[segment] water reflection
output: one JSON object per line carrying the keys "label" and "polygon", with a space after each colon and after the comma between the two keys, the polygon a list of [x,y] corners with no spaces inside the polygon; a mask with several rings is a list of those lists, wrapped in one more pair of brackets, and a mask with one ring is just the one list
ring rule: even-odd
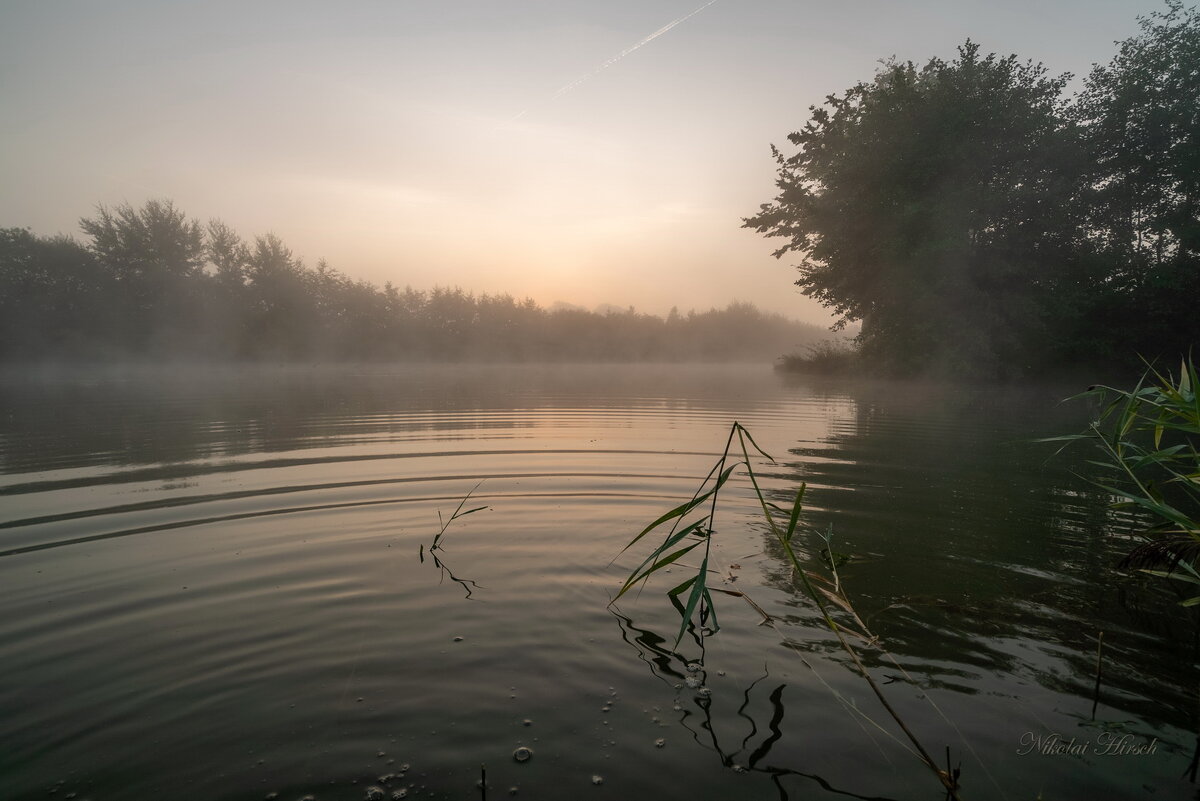
{"label": "water reflection", "polygon": [[[1079,699],[1055,710],[1069,726],[1128,732],[1147,742],[1157,736],[1166,752],[1189,757],[1196,718],[1200,624],[1195,610],[1179,608],[1174,588],[1116,569],[1138,521],[1108,508],[1110,497],[1088,482],[1097,477],[1086,453],[1062,453],[1034,439],[1077,430],[1088,409],[1051,403],[1053,390],[987,392],[962,388],[899,387],[867,384],[845,387],[855,402],[821,442],[792,447],[786,460],[764,470],[773,480],[771,500],[786,505],[801,481],[808,482],[808,523],[819,530],[831,526],[842,550],[864,556],[842,567],[842,576],[857,607],[894,656],[923,689],[1004,698],[1023,705],[1030,681],[1060,699]],[[762,526],[763,545],[779,567],[767,571],[767,582],[789,595],[775,615],[792,626],[817,628],[817,614],[797,590],[780,549]],[[1097,720],[1091,719],[1097,636],[1104,632],[1104,669]],[[800,651],[832,650],[830,640],[789,642]],[[874,670],[887,671],[883,651],[866,651],[862,658]],[[992,722],[967,720],[962,728],[981,740]],[[820,538],[807,539],[806,557],[816,565]]]}
{"label": "water reflection", "polygon": [[[745,404],[744,410],[771,404],[773,378],[759,367],[728,368],[597,365],[578,367],[483,365],[445,367],[433,365],[317,367],[268,365],[253,367],[125,367],[33,371],[0,369],[0,474],[111,465],[170,465],[348,443],[361,446],[411,437],[425,441],[473,439],[473,432],[500,432],[519,438],[539,422],[539,409],[595,410],[579,414],[581,425],[603,410],[616,412],[724,409],[731,399]],[[189,475],[184,471],[168,474],[168,478]]]}
{"label": "water reflection", "polygon": [[[835,786],[820,775],[777,764],[771,758],[773,748],[783,738],[786,713],[783,695],[789,684],[771,682],[770,672],[765,672],[739,691],[740,704],[732,709],[721,702],[728,693],[714,693],[707,685],[708,672],[704,666],[706,640],[692,625],[688,635],[700,656],[688,658],[672,647],[671,642],[651,629],[639,626],[629,617],[615,609],[609,609],[619,626],[622,640],[631,647],[652,675],[675,690],[674,712],[678,713],[677,722],[697,745],[713,754],[723,767],[737,773],[759,773],[768,776],[780,801],[787,801],[791,798],[782,781],[785,777],[796,777],[810,781],[832,795],[874,801],[895,801],[891,797],[858,794]],[[763,724],[749,708],[763,691],[771,713]],[[723,738],[722,729],[741,728],[745,732],[740,741],[733,745]],[[805,723],[801,720],[795,723],[802,731]],[[741,721],[741,725],[729,726],[736,719]]]}
{"label": "water reflection", "polygon": [[[897,753],[898,770],[862,745],[857,724],[796,657],[804,657],[838,691],[860,688],[766,536],[745,483],[734,482],[718,523],[724,587],[746,592],[784,631],[756,627],[760,614],[730,598],[710,655],[732,646],[726,677],[698,676],[662,636],[671,607],[618,620],[624,651],[603,608],[624,575],[606,563],[638,528],[686,496],[713,461],[732,420],[741,420],[780,463],[761,466],[770,498],[786,508],[801,480],[809,483],[808,524],[834,532],[833,549],[856,556],[839,569],[854,606],[914,682],[873,651],[863,656],[932,744],[970,742],[968,797],[1095,797],[1193,794],[1170,781],[1188,771],[1194,751],[1197,623],[1165,590],[1113,572],[1125,522],[1083,478],[1082,454],[1055,459],[1031,438],[1079,429],[1084,411],[1056,405],[1070,390],[1026,394],[841,383],[780,386],[769,371],[676,368],[450,371],[430,367],[394,371],[220,370],[190,375],[0,377],[0,583],[9,615],[0,624],[0,655],[10,678],[0,696],[14,747],[1,770],[15,798],[42,797],[63,774],[88,778],[80,796],[155,797],[182,781],[213,798],[247,797],[271,769],[269,787],[311,790],[337,778],[346,797],[359,797],[379,750],[419,753],[431,789],[470,787],[481,761],[509,763],[515,735],[544,736],[522,779],[521,798],[556,798],[566,783],[602,772],[607,790],[637,797],[746,797],[746,779],[759,781],[752,793],[798,797],[878,792],[916,798],[932,792],[922,768]],[[1054,763],[1015,756],[1021,734],[1045,729],[1089,735],[1110,729],[1160,737],[1156,761]],[[679,747],[653,748],[659,731],[619,705],[605,719],[624,727],[620,739],[595,716],[598,685],[620,685],[622,699],[647,708],[691,677],[715,690],[710,698],[680,695]],[[483,476],[494,511],[469,519],[426,563],[438,509],[451,510]],[[1092,721],[1095,638],[1102,629],[1106,643],[1103,687]],[[432,571],[459,584],[444,590],[488,603],[439,603]],[[933,696],[962,735],[929,710],[920,695]],[[824,543],[813,536],[804,543],[814,566]],[[265,769],[247,751],[273,754]]]}

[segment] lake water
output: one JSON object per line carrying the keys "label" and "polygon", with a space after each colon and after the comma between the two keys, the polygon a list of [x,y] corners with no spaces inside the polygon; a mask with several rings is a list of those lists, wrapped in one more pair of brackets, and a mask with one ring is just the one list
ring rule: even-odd
{"label": "lake water", "polygon": [[[769,498],[783,506],[807,482],[806,526],[833,533],[833,549],[853,556],[839,574],[858,612],[890,655],[864,645],[862,655],[900,715],[935,758],[961,764],[964,799],[1195,798],[1187,774],[1196,748],[1197,626],[1163,590],[1117,573],[1130,526],[1083,477],[1087,448],[1059,455],[1033,438],[1082,429],[1090,410],[1058,401],[1077,387],[1021,390],[783,379],[761,366],[440,367],[5,373],[0,390],[0,799],[365,799],[382,789],[386,798],[480,799],[480,764],[486,764],[488,797],[530,799],[937,799],[943,795],[797,588],[762,522],[747,478],[739,473],[721,495],[713,542],[712,585],[744,592],[776,621],[770,626],[741,598],[717,594],[721,630],[700,644],[694,631],[673,646],[680,620],[664,593],[690,573],[680,565],[609,609],[608,602],[646,550],[619,551],[645,524],[690,496],[719,455],[734,419],[777,461],[755,460]],[[483,510],[451,522],[435,554],[428,546],[466,494]],[[1099,754],[1101,741],[1124,735],[1153,753]],[[825,572],[816,535],[797,540],[816,572]],[[1092,717],[1098,632],[1105,641],[1100,699]],[[1057,733],[1070,753],[1042,753],[1031,737],[1048,747]]]}

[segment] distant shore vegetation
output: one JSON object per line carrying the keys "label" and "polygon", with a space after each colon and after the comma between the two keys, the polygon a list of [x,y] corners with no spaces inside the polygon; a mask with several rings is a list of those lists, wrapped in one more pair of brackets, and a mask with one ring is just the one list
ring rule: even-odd
{"label": "distant shore vegetation", "polygon": [[99,206],[94,216],[80,220],[85,242],[70,236],[41,236],[22,228],[0,229],[0,360],[8,364],[49,361],[88,362],[121,360],[314,361],[718,361],[755,360],[765,362],[829,336],[823,329],[736,301],[725,308],[655,316],[630,309],[600,313],[573,308],[543,308],[533,301],[443,287],[421,290],[356,281],[320,260],[310,268],[272,233],[247,241],[219,219],[203,223],[190,218],[168,200],[148,200],[143,206]]}

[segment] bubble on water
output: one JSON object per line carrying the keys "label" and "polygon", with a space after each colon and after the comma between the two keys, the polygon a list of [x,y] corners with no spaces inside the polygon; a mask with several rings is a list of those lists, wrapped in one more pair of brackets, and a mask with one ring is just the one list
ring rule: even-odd
{"label": "bubble on water", "polygon": [[369,786],[365,792],[366,801],[382,801],[385,797],[385,792],[381,787],[375,786]]}
{"label": "bubble on water", "polygon": [[508,795],[516,795],[519,790],[518,786],[512,786],[508,788]]}
{"label": "bubble on water", "polygon": [[460,642],[464,641],[464,637],[460,636],[456,636],[454,637],[453,638],[453,642]]}
{"label": "bubble on water", "polygon": [[673,705],[673,711],[677,712],[682,711],[682,706],[677,703]]}
{"label": "bubble on water", "polygon": [[378,752],[377,753],[377,758],[382,758],[386,756],[386,754],[384,751],[380,751]]}
{"label": "bubble on water", "polygon": [[702,666],[698,663],[693,662],[687,664],[686,668],[688,673],[695,673],[700,671]]}
{"label": "bubble on water", "polygon": [[514,750],[513,755],[514,762],[522,763],[529,761],[533,755],[533,750],[526,746],[520,746]]}
{"label": "bubble on water", "polygon": [[739,764],[736,763],[731,766],[734,773],[743,774],[747,772],[747,768]]}
{"label": "bubble on water", "polygon": [[711,689],[707,687],[701,687],[697,689],[697,695],[707,697],[711,695]]}
{"label": "bubble on water", "polygon": [[278,798],[279,793],[275,792],[270,792],[264,796],[264,801],[273,801]]}
{"label": "bubble on water", "polygon": [[599,785],[603,784],[604,780],[602,776],[598,774],[594,774],[591,779],[593,785]]}
{"label": "bubble on water", "polygon": [[666,742],[665,738],[659,738],[655,740],[655,747],[659,748],[663,748],[665,746]]}
{"label": "bubble on water", "polygon": [[410,771],[410,765],[407,763],[402,763],[400,767],[400,772],[404,773]]}
{"label": "bubble on water", "polygon": [[390,773],[379,776],[378,778],[379,784],[387,784],[397,777],[392,773]]}
{"label": "bubble on water", "polygon": [[406,798],[408,794],[408,790],[402,788],[395,790],[392,794],[392,799],[395,801]]}
{"label": "bubble on water", "polygon": [[533,725],[533,721],[527,718],[523,720],[522,725],[528,727]]}
{"label": "bubble on water", "polygon": [[719,670],[718,672],[718,676],[724,677],[726,674],[727,673],[723,670]]}
{"label": "bubble on water", "polygon": [[699,677],[694,675],[686,677],[686,683],[688,688],[693,689],[700,687],[702,682]]}

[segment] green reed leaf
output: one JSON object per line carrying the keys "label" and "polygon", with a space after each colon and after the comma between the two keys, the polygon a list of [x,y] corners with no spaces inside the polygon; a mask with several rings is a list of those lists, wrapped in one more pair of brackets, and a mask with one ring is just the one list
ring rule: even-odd
{"label": "green reed leaf", "polygon": [[636,584],[661,569],[669,565],[700,545],[704,544],[703,541],[698,541],[666,555],[641,572],[633,575],[629,578],[618,593],[614,601],[623,595]]}
{"label": "green reed leaf", "polygon": [[806,483],[801,483],[795,499],[784,537],[785,542],[790,542],[794,535],[799,519],[802,508],[804,495],[806,490]]}
{"label": "green reed leaf", "polygon": [[639,541],[647,534],[664,523],[677,518],[681,518],[702,504],[718,490],[720,485],[700,495],[694,497],[690,500],[674,508],[657,519],[646,527],[625,546],[621,552],[627,550]]}
{"label": "green reed leaf", "polygon": [[745,438],[749,440],[751,444],[758,453],[772,462],[775,462],[774,458],[758,445],[749,431],[739,424],[735,423],[735,427],[739,434],[739,437],[744,434]]}
{"label": "green reed leaf", "polygon": [[700,600],[707,592],[706,588],[708,557],[706,556],[702,562],[700,569],[692,585],[687,602],[682,613],[682,622],[675,643],[676,647],[682,640],[683,636]]}

